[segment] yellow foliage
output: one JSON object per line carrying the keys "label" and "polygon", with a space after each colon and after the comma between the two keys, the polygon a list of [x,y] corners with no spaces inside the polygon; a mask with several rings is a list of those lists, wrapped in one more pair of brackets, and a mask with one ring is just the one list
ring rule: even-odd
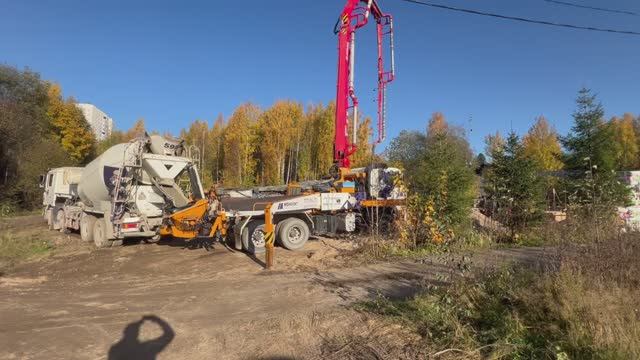
{"label": "yellow foliage", "polygon": [[562,152],[556,131],[551,127],[546,119],[542,116],[537,118],[536,122],[529,130],[527,134],[523,139],[524,152],[526,156],[530,157],[536,164],[538,168],[548,171],[560,170],[563,166],[561,159]]}
{"label": "yellow foliage", "polygon": [[638,158],[639,152],[637,135],[634,128],[634,118],[632,114],[626,113],[621,120],[614,117],[611,121],[616,147],[616,163],[619,169],[624,170],[635,170],[638,166]]}
{"label": "yellow foliage", "polygon": [[485,152],[488,157],[490,157],[498,151],[505,145],[505,140],[498,131],[493,135],[487,135],[485,138],[485,143],[486,145]]}
{"label": "yellow foliage", "polygon": [[290,171],[292,163],[294,139],[298,141],[299,125],[303,119],[303,110],[300,104],[289,101],[278,101],[261,115],[258,124],[258,128],[260,139],[259,152],[260,150],[261,167],[258,175],[261,184],[272,185],[280,184],[287,181],[291,176]]}
{"label": "yellow foliage", "polygon": [[62,92],[59,84],[50,84],[48,91],[48,102],[47,115],[50,121],[53,137],[58,142],[74,161],[81,163],[87,160],[94,153],[96,141],[89,125],[81,111],[77,108],[75,100],[71,98],[64,100],[62,96]]}
{"label": "yellow foliage", "polygon": [[444,116],[442,112],[435,112],[429,120],[428,124],[427,133],[428,136],[431,136],[448,132],[448,125]]}
{"label": "yellow foliage", "polygon": [[[371,139],[373,132],[371,125],[371,118],[367,117],[365,119],[360,121],[357,130],[357,137],[356,152],[351,157],[351,167],[363,167],[371,164],[373,160],[373,147],[371,143]],[[352,132],[351,127],[348,131]]]}
{"label": "yellow foliage", "polygon": [[229,121],[225,131],[224,142],[224,147],[226,155],[224,158],[224,182],[226,186],[231,186],[252,185],[255,181],[255,174],[256,160],[254,156],[258,146],[256,128],[256,124],[261,112],[258,107],[250,103],[246,103],[239,106],[234,112]]}
{"label": "yellow foliage", "polygon": [[130,140],[134,139],[138,137],[144,136],[145,132],[145,122],[143,118],[139,118],[134,124],[132,128],[128,130],[125,136],[128,142],[128,140]]}

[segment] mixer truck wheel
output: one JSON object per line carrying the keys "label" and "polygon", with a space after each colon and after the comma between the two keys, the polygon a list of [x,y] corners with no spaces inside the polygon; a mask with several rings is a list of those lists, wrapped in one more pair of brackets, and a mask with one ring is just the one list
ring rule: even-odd
{"label": "mixer truck wheel", "polygon": [[86,242],[90,242],[94,241],[94,226],[96,222],[97,218],[92,215],[84,214],[81,219],[80,226],[80,231],[81,239]]}
{"label": "mixer truck wheel", "polygon": [[242,244],[244,249],[250,254],[257,254],[265,252],[264,225],[264,220],[255,220],[248,223],[246,231],[243,231],[242,238]]}
{"label": "mixer truck wheel", "polygon": [[102,218],[96,220],[93,229],[93,239],[96,247],[101,248],[110,247],[112,242],[107,239],[106,230],[106,225],[105,220]]}
{"label": "mixer truck wheel", "polygon": [[66,230],[65,211],[61,209],[56,212],[56,225],[53,227],[61,232],[65,232]]}
{"label": "mixer truck wheel", "polygon": [[298,218],[292,217],[285,220],[279,225],[278,238],[280,245],[289,250],[298,250],[303,247],[309,238],[310,233],[309,228],[305,222]]}
{"label": "mixer truck wheel", "polygon": [[54,209],[48,208],[46,211],[46,218],[49,231],[54,229],[53,210]]}

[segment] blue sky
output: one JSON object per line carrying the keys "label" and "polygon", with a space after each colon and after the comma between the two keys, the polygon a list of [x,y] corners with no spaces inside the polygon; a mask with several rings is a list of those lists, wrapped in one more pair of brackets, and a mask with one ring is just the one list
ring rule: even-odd
{"label": "blue sky", "polygon": [[[337,39],[331,31],[345,0],[297,1],[290,0],[274,1],[70,1],[0,0],[0,62],[21,68],[28,67],[61,84],[66,95],[95,104],[115,118],[117,128],[126,129],[139,117],[144,117],[149,128],[175,133],[194,119],[213,120],[220,112],[227,118],[236,106],[249,100],[265,107],[282,98],[294,99],[305,104],[331,101],[335,95]],[[598,93],[609,116],[626,112],[640,113],[638,101],[640,93],[640,37],[560,29],[455,13],[392,0],[380,0],[381,7],[395,17],[397,80],[389,86],[388,138],[405,129],[423,129],[432,111],[442,111],[450,121],[466,128],[474,150],[482,151],[484,135],[498,131],[525,132],[536,116],[545,115],[562,134],[569,128],[577,90],[585,85]],[[432,0],[443,4],[561,22],[640,31],[638,17],[565,7],[538,0],[508,1]],[[375,116],[375,36],[372,25],[358,33],[356,85],[364,113]],[[584,4],[640,11],[640,4],[630,0],[574,0]]]}

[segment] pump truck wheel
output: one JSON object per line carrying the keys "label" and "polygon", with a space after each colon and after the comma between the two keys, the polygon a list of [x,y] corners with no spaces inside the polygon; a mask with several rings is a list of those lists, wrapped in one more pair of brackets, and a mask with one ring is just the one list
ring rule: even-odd
{"label": "pump truck wheel", "polygon": [[80,231],[81,239],[86,242],[92,242],[94,239],[93,235],[94,231],[94,227],[97,219],[95,216],[87,214],[83,214],[81,218],[80,225]]}
{"label": "pump truck wheel", "polygon": [[242,243],[244,250],[251,254],[257,254],[265,252],[265,243],[264,224],[264,220],[251,220],[247,226],[242,235]]}
{"label": "pump truck wheel", "polygon": [[278,233],[278,237],[280,245],[289,250],[298,250],[304,247],[305,244],[309,238],[310,232],[308,225],[302,220],[298,218],[292,217],[284,220],[279,226]]}

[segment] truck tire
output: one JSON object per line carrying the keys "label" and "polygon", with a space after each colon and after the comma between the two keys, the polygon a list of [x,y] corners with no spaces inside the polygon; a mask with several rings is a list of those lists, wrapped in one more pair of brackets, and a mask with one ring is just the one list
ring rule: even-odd
{"label": "truck tire", "polygon": [[308,225],[302,220],[298,218],[292,217],[286,219],[279,224],[278,236],[279,244],[289,250],[298,250],[304,247],[309,238],[310,232]]}
{"label": "truck tire", "polygon": [[46,218],[49,231],[50,230],[54,230],[54,223],[53,214],[53,210],[52,208],[48,208],[45,213]]}
{"label": "truck tire", "polygon": [[100,218],[95,221],[93,228],[93,240],[97,248],[111,247],[111,241],[107,240],[106,227],[106,223],[104,219]]}
{"label": "truck tire", "polygon": [[55,224],[54,229],[56,229],[60,231],[61,232],[65,232],[66,230],[66,225],[65,212],[63,209],[59,209],[56,213]]}
{"label": "truck tire", "polygon": [[87,214],[83,214],[81,218],[80,225],[80,231],[81,239],[86,242],[90,242],[94,241],[94,226],[96,222],[97,218],[95,216]]}
{"label": "truck tire", "polygon": [[245,231],[243,231],[242,238],[242,245],[245,251],[246,251],[250,254],[259,254],[265,252],[264,229],[264,220],[254,220],[249,222]]}

